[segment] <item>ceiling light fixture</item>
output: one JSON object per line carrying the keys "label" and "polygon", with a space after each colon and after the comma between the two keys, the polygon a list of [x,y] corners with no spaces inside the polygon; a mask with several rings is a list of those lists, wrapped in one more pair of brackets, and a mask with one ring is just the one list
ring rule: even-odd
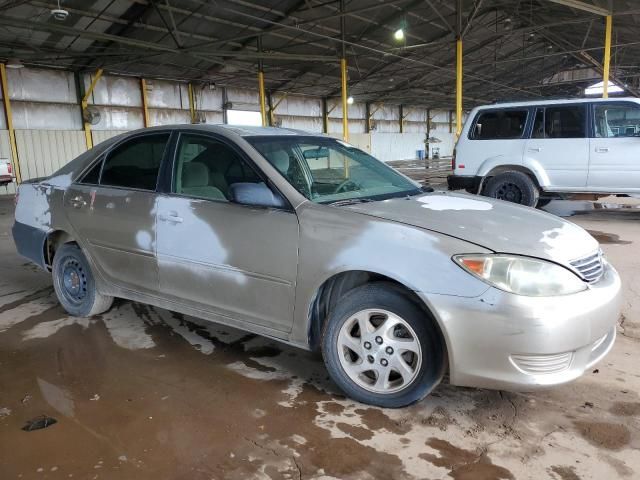
{"label": "ceiling light fixture", "polygon": [[347,103],[350,105],[354,103],[354,98],[351,96],[350,95],[347,99]]}
{"label": "ceiling light fixture", "polygon": [[394,37],[397,41],[401,41],[405,39],[404,31],[401,27],[394,32]]}
{"label": "ceiling light fixture", "polygon": [[56,20],[59,21],[64,21],[68,18],[69,14],[69,12],[61,7],[60,2],[60,0],[58,0],[57,4],[57,8],[50,11],[51,16]]}

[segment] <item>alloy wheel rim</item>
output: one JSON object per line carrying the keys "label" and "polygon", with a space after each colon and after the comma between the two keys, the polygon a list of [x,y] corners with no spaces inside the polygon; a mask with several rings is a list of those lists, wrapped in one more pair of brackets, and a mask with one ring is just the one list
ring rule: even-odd
{"label": "alloy wheel rim", "polygon": [[344,322],[338,334],[338,353],[341,366],[349,378],[360,387],[372,393],[387,394],[399,392],[411,385],[418,375],[422,364],[422,354],[420,342],[413,328],[401,317],[389,311],[378,309],[367,309],[355,313]]}
{"label": "alloy wheel rim", "polygon": [[86,273],[82,265],[75,258],[69,257],[64,260],[62,264],[62,277],[59,282],[61,287],[62,293],[67,300],[74,304],[81,304],[84,300],[87,294],[87,280]]}

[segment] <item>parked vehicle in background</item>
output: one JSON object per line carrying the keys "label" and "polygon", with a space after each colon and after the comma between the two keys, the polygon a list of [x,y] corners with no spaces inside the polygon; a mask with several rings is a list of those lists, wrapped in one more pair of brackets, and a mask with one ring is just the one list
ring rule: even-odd
{"label": "parked vehicle in background", "polygon": [[579,226],[549,214],[490,199],[427,190],[364,152],[340,140],[288,129],[188,125],[148,128],[111,139],[86,152],[50,177],[20,184],[13,234],[19,253],[51,272],[59,302],[71,315],[88,316],[106,312],[115,297],[131,299],[257,333],[307,349],[320,350],[333,381],[353,399],[386,407],[398,407],[420,400],[438,384],[448,368],[451,383],[465,386],[528,389],[571,381],[605,356],[614,343],[620,304],[620,281],[616,270],[604,260],[597,241]]}
{"label": "parked vehicle in background", "polygon": [[542,101],[500,104],[475,108],[470,114],[455,148],[452,174],[448,179],[449,189],[465,189],[470,192],[534,207],[554,195],[580,193],[607,194],[636,194],[640,192],[640,98],[615,98]]}
{"label": "parked vehicle in background", "polygon": [[11,163],[9,159],[0,158],[0,186],[4,186],[12,182],[13,182],[13,171]]}

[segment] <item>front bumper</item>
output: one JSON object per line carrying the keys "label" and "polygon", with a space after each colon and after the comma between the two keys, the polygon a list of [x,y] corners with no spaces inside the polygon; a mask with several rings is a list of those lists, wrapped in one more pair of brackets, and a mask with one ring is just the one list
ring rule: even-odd
{"label": "front bumper", "polygon": [[602,278],[585,291],[570,295],[551,297],[525,297],[490,288],[481,296],[473,298],[426,294],[422,296],[439,318],[447,342],[451,383],[455,385],[513,390],[527,390],[564,383],[576,379],[606,355],[614,344],[621,303],[621,283],[616,270],[606,262]]}

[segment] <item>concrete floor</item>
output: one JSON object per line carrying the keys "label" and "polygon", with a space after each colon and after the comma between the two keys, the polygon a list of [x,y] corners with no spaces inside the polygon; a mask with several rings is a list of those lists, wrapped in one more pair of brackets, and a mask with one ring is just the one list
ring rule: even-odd
{"label": "concrete floor", "polygon": [[[0,200],[0,478],[163,479],[410,479],[591,479],[640,478],[640,254],[640,208],[607,208],[587,202],[552,202],[548,209],[565,214],[578,210],[573,220],[591,231],[603,244],[603,249],[624,278],[626,300],[617,343],[606,359],[576,383],[538,393],[512,393],[440,386],[429,398],[407,409],[390,410],[368,407],[344,398],[335,390],[318,356],[260,338],[142,305],[122,301],[101,318],[81,319],[67,317],[55,301],[49,276],[17,257],[11,237],[12,203]],[[27,421],[44,414],[58,421],[44,430],[21,431]]]}

